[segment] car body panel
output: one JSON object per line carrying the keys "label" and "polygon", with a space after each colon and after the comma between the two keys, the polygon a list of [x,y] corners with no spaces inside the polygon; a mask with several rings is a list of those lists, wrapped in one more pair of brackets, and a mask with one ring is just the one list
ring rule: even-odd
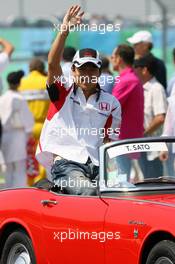
{"label": "car body panel", "polygon": [[144,242],[151,234],[162,231],[166,232],[170,234],[175,237],[175,231],[174,220],[171,216],[175,214],[175,194],[152,195],[153,194],[148,196],[138,196],[114,198],[115,197],[103,197],[104,201],[109,205],[105,220],[105,232],[111,231],[113,232],[120,231],[120,240],[107,240],[105,247],[106,253],[106,260],[105,258],[107,264],[112,264],[115,259],[124,263],[128,263],[133,264],[139,263],[139,258]]}
{"label": "car body panel", "polygon": [[[167,238],[175,242],[175,227],[174,223],[175,209],[175,182],[172,176],[170,182],[167,176],[162,180],[162,175],[158,178],[158,182],[151,178],[151,182],[142,180],[134,185],[130,182],[124,179],[124,185],[113,185],[112,189],[106,184],[108,175],[107,167],[105,163],[106,151],[111,147],[129,143],[162,142],[164,143],[175,142],[175,138],[150,138],[144,139],[134,139],[104,144],[100,149],[100,178],[98,184],[98,196],[87,196],[64,194],[60,194],[49,191],[36,188],[0,190],[0,249],[2,249],[6,235],[20,227],[26,232],[31,239],[36,257],[37,264],[49,264],[62,263],[67,264],[74,263],[78,264],[82,263],[87,264],[91,263],[104,264],[122,263],[127,264],[144,264],[149,252],[155,244]],[[74,238],[75,233],[78,234],[83,232],[90,234],[90,238]],[[103,242],[101,236],[92,237],[92,233],[103,233]],[[74,232],[73,238],[65,237],[69,232]],[[60,235],[62,231],[64,233],[64,240],[60,242]],[[115,236],[109,238],[109,233]],[[158,144],[161,146],[166,144]]]}
{"label": "car body panel", "polygon": [[[49,259],[50,263],[54,263],[55,259],[59,256],[59,260],[65,264],[70,264],[73,259],[75,263],[79,264],[83,262],[85,264],[93,263],[95,257],[96,263],[104,263],[104,243],[102,243],[97,240],[89,239],[91,235],[85,235],[85,240],[83,234],[80,238],[80,232],[87,232],[90,234],[93,232],[102,232],[104,228],[104,224],[105,214],[107,209],[107,205],[98,197],[87,197],[63,195],[56,195],[50,192],[49,199],[53,199],[59,203],[50,207],[44,205],[42,212],[42,223],[44,230],[44,243],[47,249],[47,253],[50,257]],[[70,239],[65,237],[67,237],[66,233],[70,234]],[[61,243],[61,232],[64,239]],[[69,232],[73,232],[72,234]]]}
{"label": "car body panel", "polygon": [[27,232],[30,237],[32,241],[37,260],[37,263],[46,263],[46,254],[45,247],[42,236],[43,234],[43,229],[41,224],[42,218],[42,205],[40,201],[49,193],[46,191],[41,191],[43,190],[24,188],[26,189],[18,189],[4,190],[0,191],[0,205],[1,203],[0,210],[0,239],[1,241],[1,236],[5,228],[9,229],[11,225],[17,224],[21,226]]}
{"label": "car body panel", "polygon": [[[163,231],[169,233],[175,237],[175,233],[174,218],[171,216],[175,214],[175,191],[170,194],[158,194],[116,197],[112,193],[109,197],[105,196],[99,197],[87,197],[56,194],[52,192],[32,188],[30,189],[21,189],[0,191],[0,202],[1,206],[0,213],[0,234],[7,225],[14,222],[22,225],[31,238],[38,263],[47,264],[54,264],[57,258],[66,264],[75,259],[77,263],[88,263],[96,260],[96,264],[100,263],[113,264],[115,259],[124,263],[134,264],[139,263],[139,259],[145,241],[151,234],[159,231]],[[76,232],[82,231],[91,233],[94,232],[120,232],[120,239],[106,239],[103,242],[98,239],[65,239],[62,243],[58,237],[58,232],[68,232],[68,230]],[[44,199],[58,201],[56,205],[45,206],[40,202]]]}

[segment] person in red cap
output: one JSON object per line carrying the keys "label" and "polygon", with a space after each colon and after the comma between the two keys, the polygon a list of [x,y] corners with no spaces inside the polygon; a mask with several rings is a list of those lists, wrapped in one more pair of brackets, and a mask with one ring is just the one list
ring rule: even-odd
{"label": "person in red cap", "polygon": [[[117,140],[121,119],[121,111],[120,104],[114,96],[101,90],[98,81],[101,71],[101,62],[98,51],[88,48],[77,51],[72,62],[72,70],[73,80],[68,80],[63,77],[60,64],[66,40],[69,33],[69,29],[80,24],[83,16],[84,12],[80,12],[80,6],[72,6],[65,15],[61,29],[54,42],[49,53],[48,60],[48,77],[47,88],[51,102],[48,114],[41,133],[40,142],[37,150],[36,157],[51,173],[52,180],[56,185],[61,186],[64,180],[64,192],[75,194],[95,194],[96,189],[92,181],[97,178],[99,165],[98,148],[105,142],[112,140]],[[88,185],[79,186],[82,179]],[[69,185],[70,179],[73,184]]]}

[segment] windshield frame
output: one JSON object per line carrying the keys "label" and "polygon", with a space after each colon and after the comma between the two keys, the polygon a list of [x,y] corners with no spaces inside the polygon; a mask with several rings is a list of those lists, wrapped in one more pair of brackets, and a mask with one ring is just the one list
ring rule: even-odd
{"label": "windshield frame", "polygon": [[146,186],[144,187],[136,187],[138,186],[131,188],[130,186],[129,188],[123,187],[117,187],[113,188],[111,187],[107,187],[106,183],[107,179],[106,166],[106,153],[109,148],[127,144],[151,143],[155,142],[170,143],[175,143],[175,137],[165,137],[161,136],[163,137],[151,137],[141,138],[122,140],[105,144],[100,147],[99,152],[100,165],[99,176],[99,191],[100,193],[109,192],[115,192],[124,193],[149,191],[166,190],[171,190],[175,189],[175,183],[174,186],[166,186],[164,185],[156,187],[157,186],[151,187]]}

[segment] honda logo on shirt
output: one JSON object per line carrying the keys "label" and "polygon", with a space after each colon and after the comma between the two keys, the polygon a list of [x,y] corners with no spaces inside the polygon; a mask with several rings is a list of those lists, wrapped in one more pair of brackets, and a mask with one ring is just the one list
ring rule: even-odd
{"label": "honda logo on shirt", "polygon": [[103,102],[99,103],[99,109],[103,111],[109,111],[110,109],[110,104],[106,102]]}

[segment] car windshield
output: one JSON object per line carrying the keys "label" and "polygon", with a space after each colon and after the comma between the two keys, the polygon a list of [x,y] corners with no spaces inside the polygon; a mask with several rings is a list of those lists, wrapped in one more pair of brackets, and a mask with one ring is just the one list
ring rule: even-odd
{"label": "car windshield", "polygon": [[152,188],[170,188],[175,187],[175,167],[174,160],[175,144],[168,142],[140,142],[138,143],[133,143],[117,145],[108,148],[105,153],[105,186],[110,189],[117,188],[126,188],[130,190],[141,188],[145,189]]}

